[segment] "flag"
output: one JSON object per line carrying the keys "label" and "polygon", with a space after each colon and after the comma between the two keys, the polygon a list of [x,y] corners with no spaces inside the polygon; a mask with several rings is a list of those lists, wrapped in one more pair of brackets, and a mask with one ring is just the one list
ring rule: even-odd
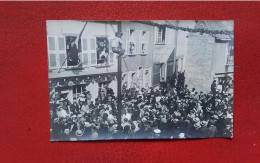
{"label": "flag", "polygon": [[82,52],[81,41],[81,37],[84,30],[87,24],[87,22],[86,22],[83,28],[80,33],[77,37],[75,41],[75,43],[78,49],[78,52]]}

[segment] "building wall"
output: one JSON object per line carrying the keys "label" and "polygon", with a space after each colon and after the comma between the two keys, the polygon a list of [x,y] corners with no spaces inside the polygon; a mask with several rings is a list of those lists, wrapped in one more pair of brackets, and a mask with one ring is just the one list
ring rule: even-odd
{"label": "building wall", "polygon": [[190,34],[188,42],[188,48],[186,60],[185,82],[189,87],[190,89],[194,87],[199,91],[209,92],[212,81],[216,77],[215,73],[225,73],[225,66],[227,61],[228,49],[228,43],[215,43],[215,37],[205,34],[202,35],[198,34]]}
{"label": "building wall", "polygon": [[[154,36],[154,27],[149,25],[127,21],[123,21],[122,24],[122,30],[123,34],[122,39],[124,43],[123,47],[126,51],[124,56],[122,58],[122,72],[127,74],[127,76],[124,80],[128,81],[128,88],[130,87],[132,82],[135,80],[134,78],[136,78],[136,80],[140,80],[138,82],[140,87],[146,87],[146,88],[151,86],[152,74],[153,56]],[[135,55],[128,55],[128,50],[129,46],[127,44],[127,40],[129,29],[134,29],[138,31],[145,31],[149,33],[148,42],[147,40],[148,46],[148,51],[145,55],[138,53]],[[131,74],[136,73],[136,76]],[[141,44],[138,44],[137,48],[139,48],[138,46]],[[139,36],[138,39],[140,38]]]}
{"label": "building wall", "polygon": [[[177,71],[181,71],[185,70],[185,65],[187,53],[188,42],[189,38],[188,39],[189,32],[185,31],[178,30],[177,42],[176,55],[176,59],[179,59],[178,68],[179,70]],[[195,24],[196,24],[195,21],[179,21],[179,26],[182,27],[194,28]],[[181,62],[180,58],[183,58],[182,62]]]}
{"label": "building wall", "polygon": [[139,54],[132,56],[126,54],[124,58],[123,56],[122,63],[122,72],[131,71],[136,71],[138,67],[148,68],[152,67],[153,49],[154,31],[154,27],[152,26],[139,23],[132,22],[126,21],[124,22],[123,20],[122,25],[122,30],[123,34],[122,39],[124,41],[124,45],[123,48],[125,49],[127,48],[126,43],[127,31],[130,27],[131,28],[138,30],[148,31],[149,33],[149,50],[147,55],[141,55]]}
{"label": "building wall", "polygon": [[196,90],[205,92],[209,92],[210,90],[210,86],[213,80],[213,75],[214,71],[213,68],[214,50],[215,42],[215,38],[209,35],[203,34],[204,35],[197,34],[193,34],[193,33],[189,35],[188,46],[186,61],[185,72],[185,84],[187,84],[188,85],[190,89],[194,87]]}
{"label": "building wall", "polygon": [[227,61],[228,49],[228,43],[215,43],[214,46],[214,52],[212,64],[212,68],[214,73],[225,73],[225,66]]}
{"label": "building wall", "polygon": [[[64,37],[69,35],[73,35],[75,36],[79,35],[85,24],[85,22],[84,21],[62,20],[58,21],[54,20],[56,21],[47,21],[47,36],[52,36],[57,37],[61,36]],[[58,71],[60,67],[60,65],[55,69],[52,70],[52,72],[49,72],[49,78],[58,78],[72,76],[89,75],[96,74],[109,73],[116,72],[117,70],[117,60],[115,55],[113,56],[114,60],[112,65],[111,63],[109,67],[104,67],[102,68],[94,66],[88,66],[81,70],[61,70],[58,74]],[[88,22],[82,34],[82,38],[106,37],[110,40],[111,40],[115,37],[115,33],[117,30],[117,26],[116,24],[112,24],[108,22],[106,23]]]}
{"label": "building wall", "polygon": [[[171,29],[167,28],[167,37],[166,35],[168,41],[164,44],[156,44],[155,40],[153,40],[154,48],[155,48],[158,46],[162,46],[166,48],[167,49],[172,49],[172,50],[170,53],[172,54],[170,54],[168,59],[165,64],[165,73],[166,77],[165,80],[161,80],[161,64],[163,63],[154,63],[153,66],[153,81],[152,85],[155,86],[156,86],[161,82],[165,82],[167,78],[169,78],[174,74],[175,70],[176,59],[175,61],[176,55],[177,43],[178,31]],[[179,22],[180,21],[167,21],[169,22],[173,25],[178,26]],[[157,23],[162,24],[167,24],[167,22],[161,21],[157,21]],[[154,53],[153,55],[161,55],[163,54],[158,54]],[[155,33],[154,34],[155,36]]]}

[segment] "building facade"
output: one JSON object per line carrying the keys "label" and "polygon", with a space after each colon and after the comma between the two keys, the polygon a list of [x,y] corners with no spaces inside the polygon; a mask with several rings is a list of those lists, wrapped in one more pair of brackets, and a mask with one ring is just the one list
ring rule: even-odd
{"label": "building facade", "polygon": [[[78,99],[79,95],[86,91],[90,91],[92,96],[91,100],[94,101],[97,96],[98,98],[98,91],[106,84],[114,90],[115,96],[117,93],[117,81],[116,77],[117,67],[117,59],[111,48],[111,42],[115,35],[115,30],[117,30],[117,24],[112,22],[99,22],[71,21],[67,20],[65,21],[47,21],[47,33],[48,55],[49,83],[50,91],[61,94],[66,93],[69,101],[72,102]],[[73,53],[73,46],[74,42],[77,46],[77,55],[70,57]],[[102,58],[102,52],[105,52],[107,59]]]}
{"label": "building facade", "polygon": [[[173,74],[175,70],[175,58],[177,38],[177,31],[172,29],[167,28],[163,25],[168,23],[165,21],[150,21],[152,22],[161,25],[160,27],[142,22],[122,22],[122,31],[124,34],[122,39],[125,43],[126,52],[122,59],[122,68],[123,72],[122,77],[122,84],[127,88],[135,88],[138,90],[142,88],[146,88],[158,86],[162,82],[166,82],[167,78],[170,78]],[[179,22],[175,21],[170,21],[171,25],[175,25]]]}
{"label": "building facade", "polygon": [[[117,75],[118,67],[117,54],[112,52],[112,41],[115,37],[115,34],[118,30],[118,22],[104,21],[63,21],[47,21],[48,64],[49,74],[49,82],[50,92],[61,94],[65,94],[70,102],[76,101],[83,92],[90,91],[92,96],[91,101],[95,101],[99,94],[98,93],[106,84],[114,90],[114,95],[117,96]],[[143,21],[138,22],[128,21],[121,21],[121,29],[123,34],[122,39],[123,44],[122,48],[126,50],[122,58],[122,85],[123,89],[128,88],[133,88],[137,89],[153,87],[157,86],[161,83],[165,83],[175,72],[175,60],[177,40],[177,31],[172,29],[166,28],[167,21],[150,21],[162,26],[155,26],[150,24],[144,23],[149,21]],[[179,21],[168,21],[173,25],[177,25]],[[77,55],[72,55],[75,50]],[[104,53],[107,56],[104,58]]]}
{"label": "building facade", "polygon": [[[211,84],[214,79],[218,79],[222,77],[225,78],[229,75],[229,78],[233,78],[233,67],[234,59],[233,61],[234,56],[233,49],[233,37],[228,35],[197,33],[190,33],[188,36],[187,54],[185,62],[185,84],[189,85],[190,88],[195,88],[199,91],[210,92],[210,88]],[[195,26],[194,29],[213,30],[233,30],[233,21],[198,21]]]}

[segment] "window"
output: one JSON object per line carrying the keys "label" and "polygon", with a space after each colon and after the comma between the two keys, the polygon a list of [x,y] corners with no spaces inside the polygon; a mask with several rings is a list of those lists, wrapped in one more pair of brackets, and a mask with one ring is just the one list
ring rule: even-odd
{"label": "window", "polygon": [[[75,66],[79,64],[80,63],[79,52],[77,45],[77,43],[75,43],[77,37],[75,36],[66,36],[66,49],[67,61],[67,65],[70,66]],[[59,47],[62,46],[62,43],[59,42]],[[61,64],[61,66],[63,62],[60,59]]]}
{"label": "window", "polygon": [[124,88],[128,88],[129,84],[128,83],[128,76],[127,71],[126,73],[122,73],[122,87]]}
{"label": "window", "polygon": [[60,36],[48,36],[47,40],[48,44],[48,65],[50,69],[55,68],[65,67],[72,66],[70,67],[76,66],[82,63],[82,66],[86,67],[87,66],[96,66],[98,58],[97,57],[97,49],[96,38],[94,37],[86,38],[82,37],[81,40],[77,41],[77,37],[74,33],[74,35]]}
{"label": "window", "polygon": [[76,85],[72,87],[73,89],[73,101],[76,101],[79,97],[79,95],[86,91],[86,86],[84,85]]}
{"label": "window", "polygon": [[129,88],[137,88],[138,83],[138,79],[137,74],[135,71],[131,71],[127,73],[129,74],[128,78]]}
{"label": "window", "polygon": [[142,54],[148,54],[149,48],[148,50],[149,46],[148,44],[149,42],[149,33],[146,31],[140,31],[140,34],[139,39],[140,37],[139,44],[139,53]]}
{"label": "window", "polygon": [[161,63],[160,72],[160,81],[166,81],[166,63],[162,64]]}
{"label": "window", "polygon": [[126,46],[126,50],[128,55],[136,55],[138,53],[138,49],[137,44],[138,46],[137,42],[138,44],[138,31],[134,29],[128,29],[127,42]]}
{"label": "window", "polygon": [[82,37],[81,40],[81,47],[78,48],[83,51],[81,52],[79,52],[79,58],[81,59],[83,67],[94,66],[98,65],[97,64],[97,48],[96,39],[95,37],[85,38],[87,37]]}
{"label": "window", "polygon": [[137,89],[141,89],[143,86],[143,67],[139,67],[137,70]]}
{"label": "window", "polygon": [[147,88],[146,89],[150,87],[150,77],[151,77],[149,69],[144,69],[143,74],[143,88]]}
{"label": "window", "polygon": [[108,65],[109,61],[109,42],[107,38],[105,37],[96,37],[97,49],[97,64],[106,65]]}
{"label": "window", "polygon": [[170,37],[169,34],[169,29],[164,26],[159,26],[161,27],[155,27],[155,44],[168,44],[169,42]]}
{"label": "window", "polygon": [[227,63],[229,65],[233,65],[234,61],[234,47],[233,42],[229,44],[228,60]]}
{"label": "window", "polygon": [[55,37],[57,36],[49,36],[47,37],[48,53],[48,66],[50,69],[59,67],[64,64],[64,66],[67,66],[67,63],[65,63],[66,57],[65,41],[65,37],[61,36]]}

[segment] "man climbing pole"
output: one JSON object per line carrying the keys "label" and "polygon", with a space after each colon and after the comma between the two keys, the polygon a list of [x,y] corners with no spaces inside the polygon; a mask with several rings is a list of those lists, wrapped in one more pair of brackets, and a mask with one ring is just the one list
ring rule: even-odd
{"label": "man climbing pole", "polygon": [[123,42],[121,38],[123,34],[122,32],[116,32],[115,35],[116,37],[113,39],[112,44],[112,50],[115,54],[116,53],[121,56],[124,54],[125,50],[122,48]]}

